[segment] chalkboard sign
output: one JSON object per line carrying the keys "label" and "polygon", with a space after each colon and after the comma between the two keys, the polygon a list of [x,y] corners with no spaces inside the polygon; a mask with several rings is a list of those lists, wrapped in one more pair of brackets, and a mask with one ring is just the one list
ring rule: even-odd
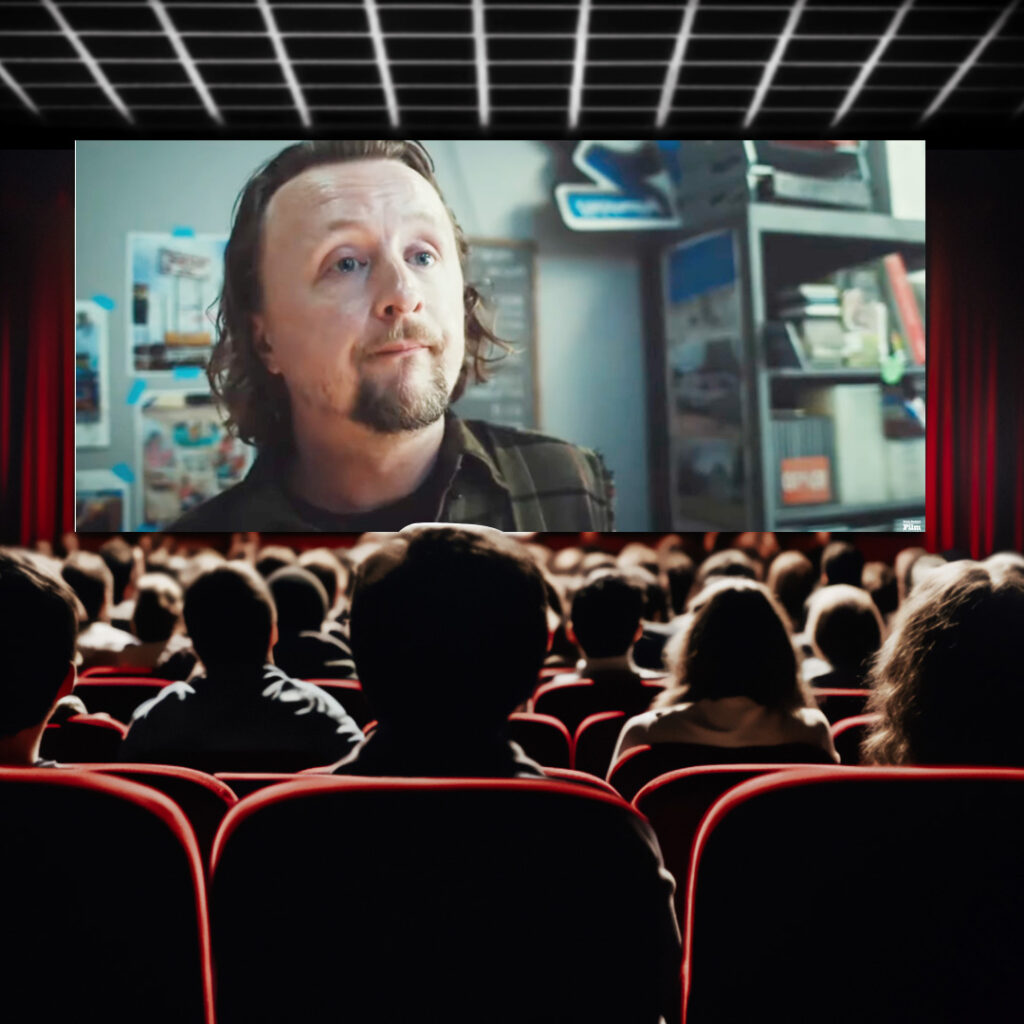
{"label": "chalkboard sign", "polygon": [[471,384],[453,408],[464,419],[477,419],[522,428],[538,428],[539,422],[536,377],[536,341],[534,247],[532,242],[471,239],[468,278],[479,290],[492,310],[496,310],[495,333],[513,346],[514,351],[491,366],[492,378],[484,384]]}

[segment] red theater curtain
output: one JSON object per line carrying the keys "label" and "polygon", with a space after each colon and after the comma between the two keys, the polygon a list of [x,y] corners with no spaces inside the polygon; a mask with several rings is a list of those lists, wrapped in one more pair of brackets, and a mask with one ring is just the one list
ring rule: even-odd
{"label": "red theater curtain", "polygon": [[979,558],[1000,549],[1024,550],[1024,266],[1021,256],[1024,222],[1020,212],[1020,189],[1024,176],[1024,155],[1012,152],[938,152],[929,150],[928,261],[929,321],[928,422],[928,497],[926,515],[930,547],[937,550],[958,549]]}
{"label": "red theater curtain", "polygon": [[73,160],[69,151],[21,151],[4,154],[0,172],[3,235],[0,295],[0,541],[29,544],[38,539],[55,540],[62,532],[73,529],[74,457],[74,393]]}

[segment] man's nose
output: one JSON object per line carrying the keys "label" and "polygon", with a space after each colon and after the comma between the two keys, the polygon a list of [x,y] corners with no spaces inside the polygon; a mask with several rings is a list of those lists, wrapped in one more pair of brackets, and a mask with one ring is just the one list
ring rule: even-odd
{"label": "man's nose", "polygon": [[397,258],[390,258],[377,263],[377,290],[375,300],[376,315],[382,319],[391,320],[407,314],[419,311],[422,305],[422,293],[413,271],[404,261]]}

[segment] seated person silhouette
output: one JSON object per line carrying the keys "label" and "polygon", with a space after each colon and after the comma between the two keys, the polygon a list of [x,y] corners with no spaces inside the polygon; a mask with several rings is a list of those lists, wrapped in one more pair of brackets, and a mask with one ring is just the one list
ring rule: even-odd
{"label": "seated person silhouette", "polygon": [[15,551],[0,549],[0,619],[3,623],[1,647],[3,669],[0,678],[0,764],[15,767],[54,767],[54,762],[39,759],[39,748],[45,725],[58,702],[70,692],[76,679],[75,648],[78,620],[75,597],[67,584],[58,576],[43,571],[29,557]]}
{"label": "seated person silhouette", "polygon": [[62,569],[62,576],[80,600],[86,616],[77,640],[77,648],[82,657],[78,667],[83,669],[98,665],[116,665],[122,663],[126,649],[139,644],[139,640],[130,633],[111,624],[111,610],[113,605],[114,581],[112,573],[102,558],[97,554],[85,551],[74,551],[67,558]]}
{"label": "seated person silhouette", "polygon": [[881,615],[867,590],[846,584],[834,584],[817,590],[810,599],[806,632],[811,641],[814,654],[830,666],[830,670],[812,678],[813,685],[819,687],[865,688],[872,659],[882,643],[884,627]]}
{"label": "seated person silhouette", "polygon": [[838,761],[827,720],[798,676],[797,657],[791,642],[784,610],[765,585],[740,577],[729,577],[709,583],[690,603],[688,625],[669,643],[668,660],[674,684],[653,702],[652,709],[629,720],[623,728],[611,763],[632,747],[682,745],[705,749],[709,763],[734,761],[752,757],[752,751],[764,752],[764,761],[788,747],[794,754],[785,760]]}
{"label": "seated person silhouette", "polygon": [[176,764],[208,771],[294,771],[324,763],[347,752],[363,738],[360,729],[334,698],[311,683],[292,679],[273,664],[272,651],[277,639],[276,608],[266,583],[247,562],[225,562],[199,575],[185,592],[184,619],[200,664],[187,682],[175,682],[136,709],[120,751],[119,760]]}
{"label": "seated person silhouette", "polygon": [[278,640],[274,650],[274,663],[292,677],[302,679],[348,679],[354,676],[355,670],[351,654],[346,644],[323,629],[328,611],[328,598],[321,583],[313,573],[297,566],[288,566],[277,570],[266,579],[278,611]]}
{"label": "seated person silhouette", "polygon": [[138,645],[126,648],[119,664],[152,669],[155,677],[174,680],[186,679],[195,666],[196,658],[190,641],[184,633],[182,620],[183,602],[183,590],[176,580],[164,573],[146,573],[138,579],[131,620],[132,633],[141,641]]}
{"label": "seated person silhouette", "polygon": [[[642,680],[664,678],[664,673],[638,668],[632,659],[633,646],[643,631],[644,597],[639,587],[616,570],[598,570],[576,593],[572,601],[569,633],[578,645],[583,656],[577,663],[575,673],[556,676],[553,681],[566,682],[576,679],[591,679],[597,687],[620,693],[638,691]],[[648,689],[647,696],[655,695]]]}
{"label": "seated person silhouette", "polygon": [[456,777],[543,778],[543,771],[505,734],[508,715],[531,694],[548,647],[547,598],[541,574],[517,542],[490,528],[411,527],[383,545],[358,566],[351,608],[351,644],[359,677],[379,728],[331,770],[338,774]]}
{"label": "seated person silhouette", "polygon": [[1024,603],[1024,573],[1012,562],[993,555],[984,562],[958,561],[933,569],[916,584],[894,618],[891,634],[881,648],[871,674],[873,692],[866,709],[881,715],[862,745],[864,764],[1024,767]]}

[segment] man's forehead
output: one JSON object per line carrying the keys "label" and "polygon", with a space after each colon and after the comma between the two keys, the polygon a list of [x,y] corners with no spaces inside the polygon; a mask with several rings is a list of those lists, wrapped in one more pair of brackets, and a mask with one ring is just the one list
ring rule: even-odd
{"label": "man's forehead", "polygon": [[272,196],[267,209],[267,218],[296,217],[310,223],[324,224],[341,220],[358,220],[386,210],[429,217],[445,224],[448,219],[439,195],[426,179],[400,161],[388,159],[372,159],[320,165],[309,168],[285,183]]}

